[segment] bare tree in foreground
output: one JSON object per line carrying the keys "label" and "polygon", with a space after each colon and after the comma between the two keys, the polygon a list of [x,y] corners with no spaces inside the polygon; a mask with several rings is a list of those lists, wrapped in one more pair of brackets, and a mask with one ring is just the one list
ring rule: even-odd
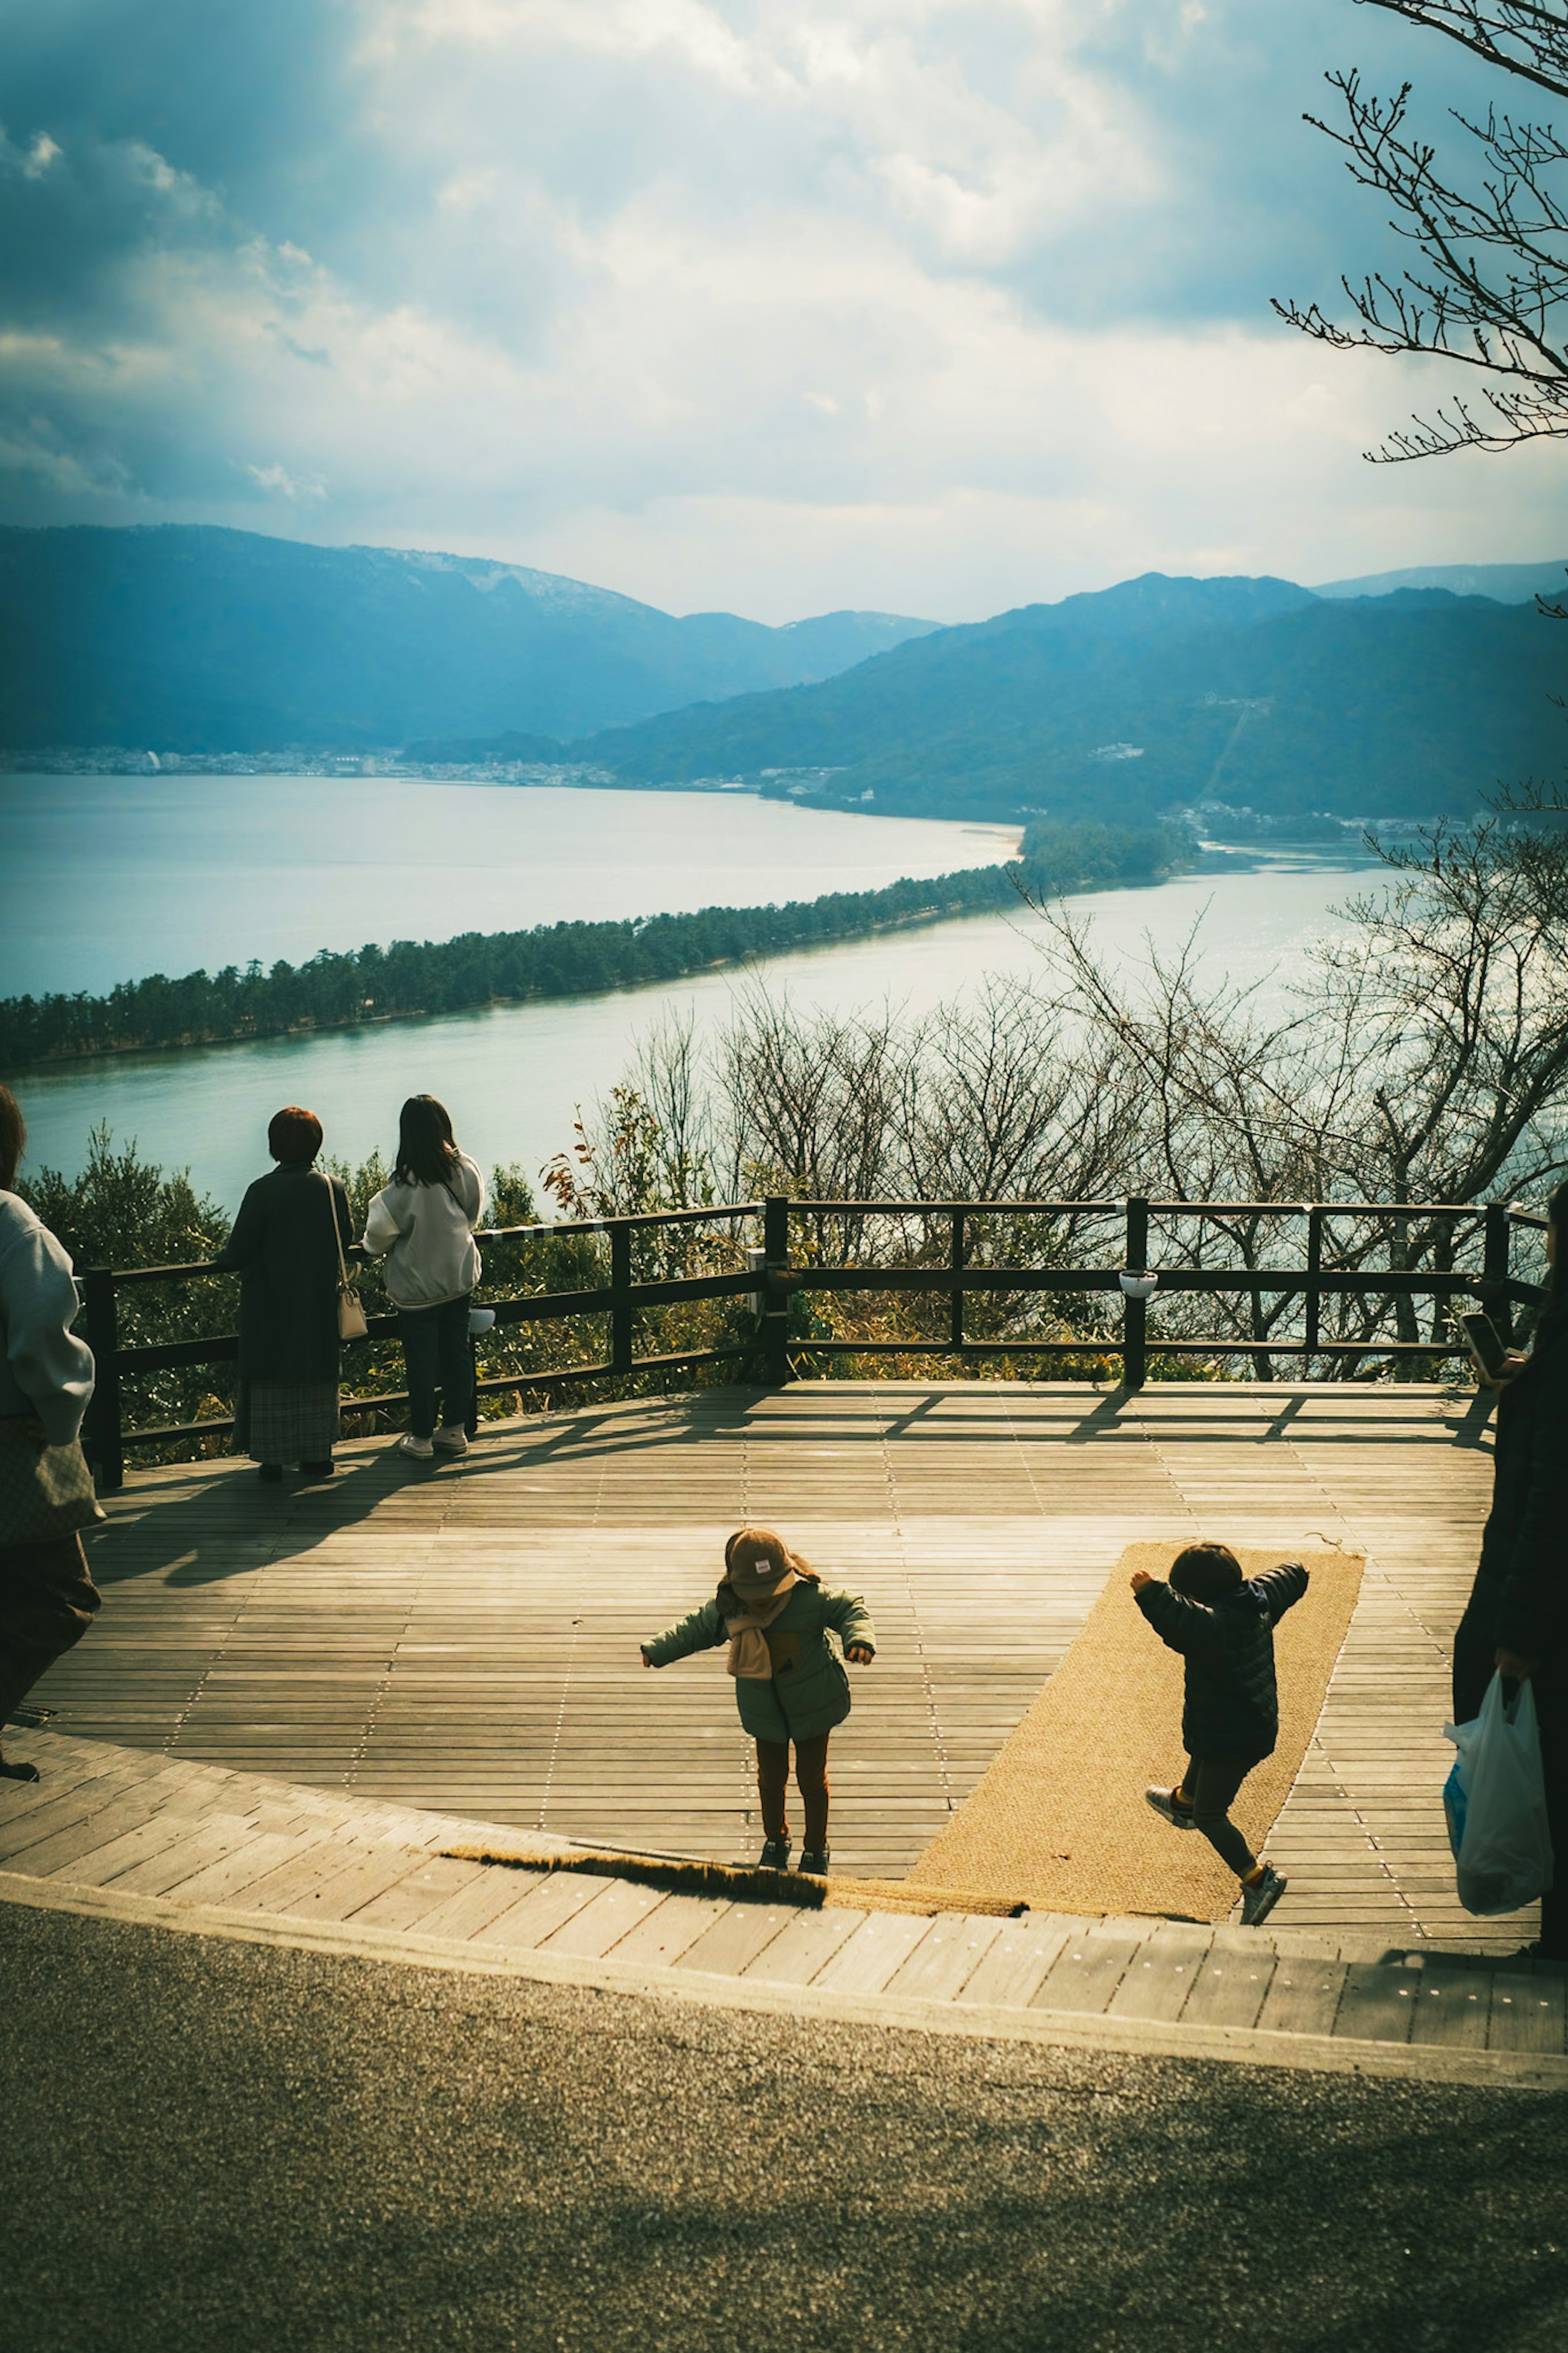
{"label": "bare tree in foreground", "polygon": [[[1131,986],[1100,962],[1087,930],[1065,906],[1047,910],[1060,1007],[1072,1006],[1135,1067],[1159,1120],[1128,1174],[1128,1187],[1179,1201],[1306,1201],[1411,1205],[1408,1218],[1334,1219],[1330,1271],[1454,1269],[1478,1229],[1422,1214],[1421,1205],[1544,1194],[1568,1164],[1568,835],[1506,826],[1494,817],[1468,828],[1435,828],[1413,848],[1384,851],[1388,883],[1349,902],[1349,931],[1317,942],[1283,1011],[1261,1019],[1254,993],[1204,980],[1193,947],[1171,962],[1152,955],[1146,976]],[[1280,1264],[1280,1222],[1239,1217],[1187,1220],[1177,1254],[1198,1265],[1224,1261],[1253,1271]],[[1421,1338],[1411,1302],[1344,1299],[1329,1321],[1338,1338],[1372,1341],[1392,1318],[1399,1339]],[[1280,1293],[1259,1295],[1232,1328],[1258,1344],[1285,1331],[1300,1301]]]}
{"label": "bare tree in foreground", "polygon": [[[1392,99],[1370,93],[1353,70],[1325,77],[1341,100],[1338,124],[1305,118],[1340,147],[1352,176],[1392,206],[1391,227],[1415,248],[1410,266],[1395,276],[1341,277],[1355,321],[1342,325],[1317,304],[1275,301],[1273,307],[1289,324],[1334,348],[1441,357],[1470,369],[1483,379],[1479,407],[1458,396],[1427,420],[1415,418],[1367,457],[1385,463],[1474,448],[1500,450],[1528,440],[1568,436],[1568,356],[1564,307],[1568,293],[1568,217],[1557,174],[1568,159],[1568,147],[1553,127],[1489,105],[1484,119],[1451,115],[1471,145],[1474,174],[1465,185],[1439,172],[1436,148],[1410,126],[1408,81]],[[1513,82],[1568,96],[1568,8],[1563,0],[1360,0],[1450,38]]]}
{"label": "bare tree in foreground", "polygon": [[[1065,902],[1045,907],[1039,979],[997,978],[930,1015],[801,1013],[757,986],[703,1058],[688,1029],[663,1029],[645,1043],[635,1085],[618,1088],[584,1138],[592,1166],[654,1187],[658,1198],[596,1194],[603,1212],[778,1191],[830,1203],[1112,1203],[1135,1194],[1163,1201],[1155,1254],[1163,1263],[1284,1277],[1246,1294],[1161,1295],[1152,1341],[1213,1335],[1247,1345],[1268,1378],[1268,1346],[1303,1336],[1303,1202],[1344,1204],[1325,1229],[1325,1274],[1479,1271],[1485,1202],[1545,1195],[1568,1163],[1568,834],[1489,818],[1384,852],[1385,884],[1350,902],[1345,930],[1318,942],[1283,998],[1214,978],[1194,938],[1131,974],[1099,958],[1090,932]],[[1105,1208],[1032,1209],[1026,1205],[968,1217],[965,1263],[973,1267],[1114,1265],[1121,1248],[1118,1216]],[[945,1265],[952,1233],[946,1214],[843,1208],[799,1222],[799,1251],[822,1262],[895,1267]],[[1110,1331],[1117,1301],[1068,1291],[973,1294],[969,1333],[1020,1350],[1047,1339],[1092,1345]],[[1441,1310],[1424,1326],[1407,1293],[1324,1295],[1321,1348],[1443,1337]],[[896,1291],[814,1307],[818,1337],[938,1338],[945,1301]],[[1476,1205],[1469,1219],[1430,1216],[1432,1202]],[[1246,1204],[1289,1205],[1291,1214],[1260,1217]]]}

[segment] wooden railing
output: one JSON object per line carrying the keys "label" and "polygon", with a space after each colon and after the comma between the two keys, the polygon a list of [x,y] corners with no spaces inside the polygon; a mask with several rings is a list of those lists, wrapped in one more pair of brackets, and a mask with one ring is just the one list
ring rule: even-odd
{"label": "wooden railing", "polygon": [[[610,1353],[603,1358],[476,1379],[476,1395],[671,1373],[722,1362],[752,1364],[764,1383],[779,1386],[833,1357],[956,1356],[963,1359],[1119,1359],[1126,1390],[1144,1386],[1152,1347],[1163,1357],[1436,1360],[1463,1353],[1463,1342],[1440,1325],[1452,1301],[1477,1301],[1508,1338],[1513,1306],[1539,1302],[1541,1287],[1512,1273],[1513,1235],[1543,1230],[1543,1218],[1505,1204],[1222,1203],[1175,1201],[825,1201],[774,1196],[763,1200],[559,1225],[485,1229],[479,1239],[488,1245],[603,1234],[609,1240],[609,1282],[594,1287],[486,1298],[499,1328],[587,1317],[607,1318]],[[121,1347],[118,1335],[120,1293],[137,1286],[213,1276],[208,1264],[90,1271],[83,1278],[87,1338],[97,1361],[97,1384],[86,1436],[102,1492],[122,1485],[126,1448],[159,1448],[233,1431],[232,1416],[126,1430],[121,1404],[125,1380],[158,1370],[236,1362],[237,1335]],[[1151,1283],[1151,1224],[1250,1223],[1306,1219],[1304,1261],[1297,1267],[1156,1265]],[[791,1335],[792,1303],[808,1293],[944,1293],[949,1308],[942,1334],[878,1341]],[[1122,1294],[1120,1328],[1066,1338],[972,1339],[965,1329],[964,1300],[978,1293]],[[1068,1225],[1112,1223],[1121,1243],[1121,1264],[974,1264],[970,1255],[977,1225],[997,1216]],[[1386,1221],[1394,1261],[1401,1230],[1424,1222],[1457,1238],[1464,1226],[1480,1229],[1479,1266],[1337,1270],[1323,1261],[1335,1220]],[[634,1282],[633,1237],[657,1228],[761,1220],[761,1240],[743,1269]],[[1301,1337],[1150,1333],[1150,1299],[1197,1293],[1302,1301]],[[663,1354],[637,1353],[637,1320],[651,1307],[719,1298],[747,1298],[754,1307],[754,1331],[733,1343]],[[824,1236],[910,1219],[946,1230],[941,1263],[826,1264]],[[1323,1331],[1323,1302],[1347,1296],[1432,1301],[1435,1314],[1431,1338],[1353,1340]],[[345,1414],[374,1413],[406,1405],[402,1391],[342,1398]],[[397,1316],[372,1317],[369,1339],[395,1337]]]}

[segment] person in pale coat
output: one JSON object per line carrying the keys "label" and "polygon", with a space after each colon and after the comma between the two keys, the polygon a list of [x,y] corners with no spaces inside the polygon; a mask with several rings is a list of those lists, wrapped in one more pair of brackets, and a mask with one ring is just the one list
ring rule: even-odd
{"label": "person in pale coat", "polygon": [[[94,1385],[94,1362],[89,1347],[70,1330],[79,1307],[70,1258],[13,1187],[26,1134],[20,1111],[9,1090],[0,1085],[0,1419],[21,1423],[27,1443],[38,1449],[71,1444],[79,1436]],[[79,1535],[27,1543],[10,1543],[0,1514],[0,1729],[49,1664],[82,1637],[100,1608],[100,1597],[89,1573]],[[0,1750],[0,1778],[36,1782],[38,1769],[30,1763],[6,1761]]]}
{"label": "person in pale coat", "polygon": [[[471,1297],[483,1268],[472,1234],[485,1208],[485,1184],[477,1164],[456,1145],[449,1115],[436,1097],[422,1093],[404,1103],[393,1180],[370,1203],[363,1248],[369,1257],[384,1257],[386,1287],[398,1310],[410,1404],[410,1430],[401,1442],[401,1451],[418,1459],[468,1451],[467,1424],[472,1402],[472,1361],[468,1335]],[[441,1391],[441,1420],[437,1421],[437,1386]]]}

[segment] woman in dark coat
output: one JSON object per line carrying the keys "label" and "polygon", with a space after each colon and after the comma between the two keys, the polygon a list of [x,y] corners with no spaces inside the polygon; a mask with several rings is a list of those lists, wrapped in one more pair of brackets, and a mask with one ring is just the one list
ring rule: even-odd
{"label": "woman in dark coat", "polygon": [[278,1167],[248,1187],[228,1241],[212,1264],[242,1274],[236,1433],[237,1444],[259,1463],[262,1480],[277,1481],[287,1462],[297,1462],[307,1478],[329,1478],[339,1419],[339,1326],[340,1250],[352,1246],[352,1217],[342,1182],[314,1168],[323,1130],[314,1113],[292,1105],[275,1114],[267,1137]]}
{"label": "woman in dark coat", "polygon": [[1494,1384],[1500,1391],[1496,1418],[1493,1499],[1472,1594],[1457,1633],[1454,1662],[1454,1721],[1461,1724],[1476,1718],[1494,1671],[1533,1685],[1539,1720],[1548,1816],[1555,1858],[1555,1886],[1542,1898],[1541,1942],[1531,1949],[1542,1958],[1568,1959],[1568,1274],[1561,1260],[1561,1238],[1568,1215],[1567,1185],[1558,1187],[1548,1206],[1547,1250],[1549,1264],[1547,1295],[1528,1356],[1510,1353]]}

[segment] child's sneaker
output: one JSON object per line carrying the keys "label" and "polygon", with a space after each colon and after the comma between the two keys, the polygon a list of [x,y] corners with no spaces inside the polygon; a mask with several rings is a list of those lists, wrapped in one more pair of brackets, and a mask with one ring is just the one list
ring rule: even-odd
{"label": "child's sneaker", "polygon": [[757,1861],[757,1868],[782,1871],[787,1869],[792,1842],[787,1835],[782,1838],[765,1840]]}
{"label": "child's sneaker", "polygon": [[417,1437],[409,1431],[401,1438],[397,1451],[405,1455],[420,1460],[430,1460],[434,1451],[432,1439]]}
{"label": "child's sneaker", "polygon": [[433,1445],[437,1451],[456,1456],[465,1455],[468,1450],[468,1441],[466,1430],[461,1425],[442,1426],[434,1433]]}
{"label": "child's sneaker", "polygon": [[1145,1791],[1146,1802],[1167,1821],[1178,1829],[1188,1830],[1194,1826],[1194,1812],[1190,1805],[1178,1802],[1175,1790],[1159,1787],[1148,1787]]}
{"label": "child's sneaker", "polygon": [[811,1875],[825,1876],[828,1873],[830,1859],[830,1850],[820,1851],[802,1850],[798,1868],[801,1873]]}
{"label": "child's sneaker", "polygon": [[1244,1882],[1242,1887],[1242,1925],[1251,1926],[1259,1926],[1275,1906],[1288,1886],[1288,1879],[1268,1863],[1264,1863],[1259,1880],[1250,1884]]}

